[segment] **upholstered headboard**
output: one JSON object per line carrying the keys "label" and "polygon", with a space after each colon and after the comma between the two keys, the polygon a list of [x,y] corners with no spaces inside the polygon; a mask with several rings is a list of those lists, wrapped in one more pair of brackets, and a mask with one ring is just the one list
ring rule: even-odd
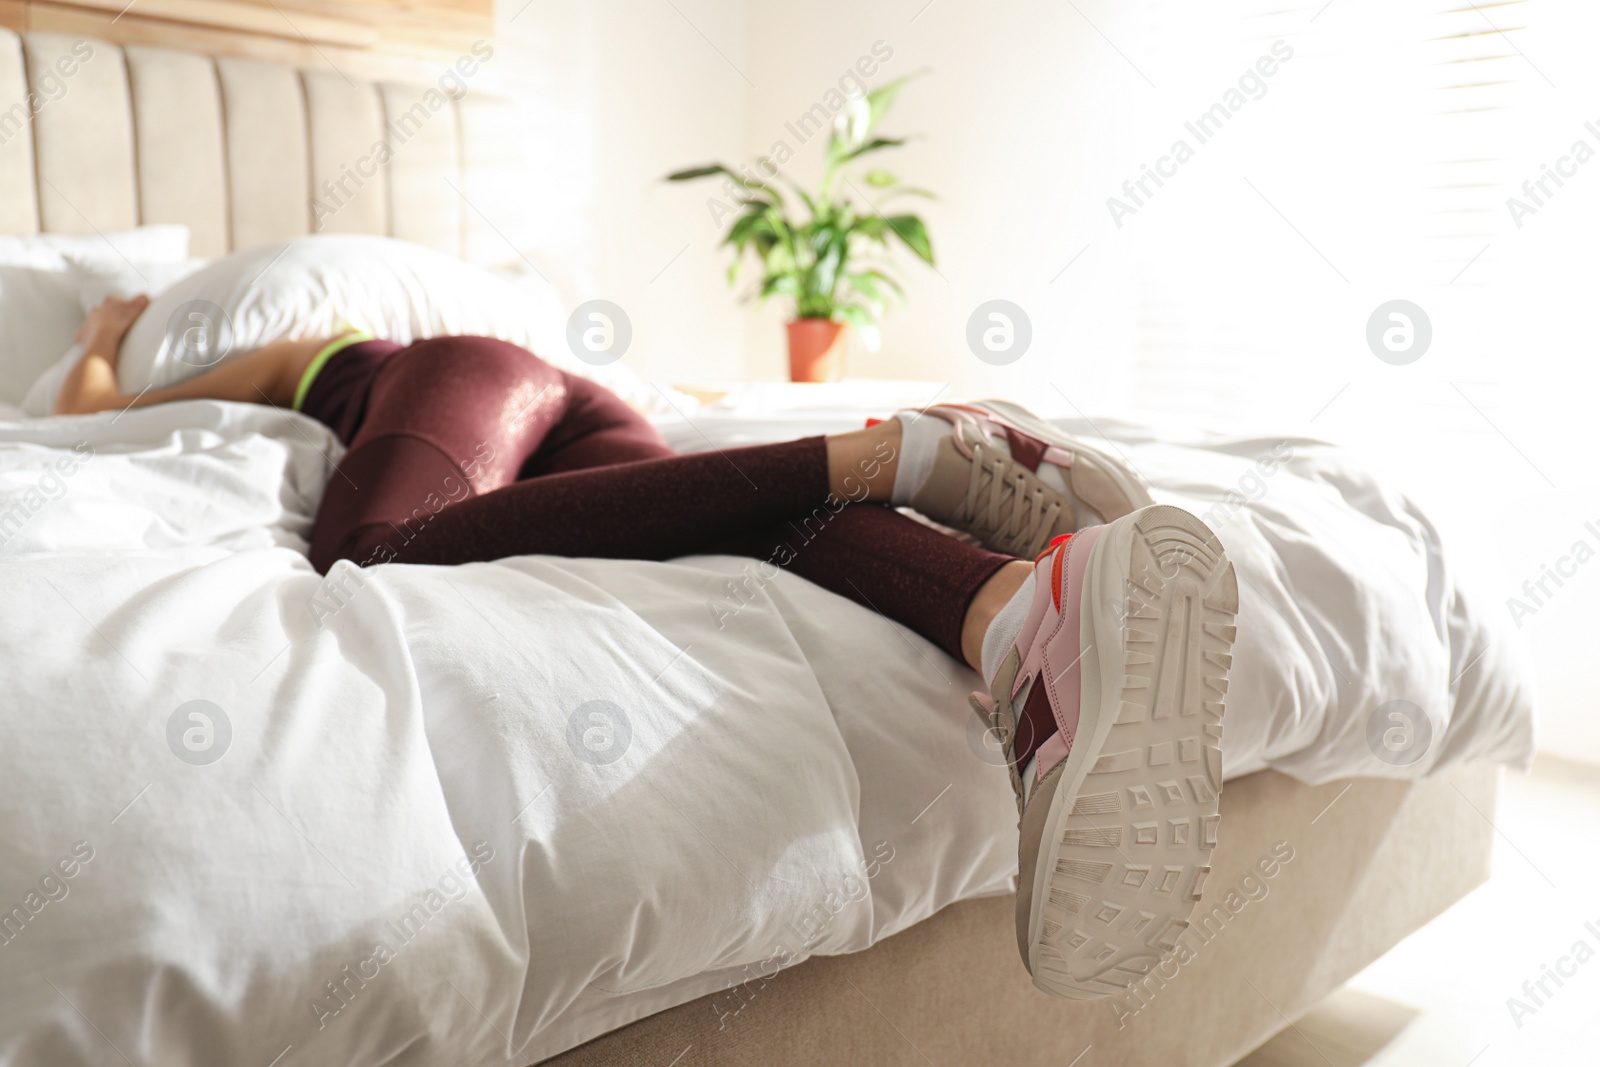
{"label": "upholstered headboard", "polygon": [[16,34],[0,28],[0,233],[89,233],[152,223],[185,223],[192,231],[192,254],[202,257],[313,232],[386,234],[438,248],[486,265],[517,258],[495,206],[514,201],[522,161],[514,107],[473,85],[490,48],[483,42],[444,70],[435,84],[407,85],[364,83],[332,67],[301,70],[265,62],[42,33]]}

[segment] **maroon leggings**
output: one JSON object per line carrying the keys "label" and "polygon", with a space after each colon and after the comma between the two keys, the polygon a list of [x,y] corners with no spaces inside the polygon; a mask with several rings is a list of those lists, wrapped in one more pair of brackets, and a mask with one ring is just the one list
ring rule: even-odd
{"label": "maroon leggings", "polygon": [[882,505],[851,503],[830,493],[824,438],[686,455],[673,454],[653,427],[607,389],[556,369],[511,343],[476,336],[425,340],[404,348],[383,341],[356,345],[335,355],[314,380],[301,410],[333,428],[350,447],[329,481],[316,517],[309,558],[323,574],[337,561],[457,564],[531,554],[657,561],[701,553],[735,553],[768,561],[905,624],[960,659],[962,622],[973,595],[1010,557],[959,542]]}

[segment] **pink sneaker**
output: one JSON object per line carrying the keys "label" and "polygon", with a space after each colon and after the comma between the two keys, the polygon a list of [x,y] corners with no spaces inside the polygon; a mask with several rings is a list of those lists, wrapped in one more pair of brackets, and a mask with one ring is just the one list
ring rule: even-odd
{"label": "pink sneaker", "polygon": [[994,672],[989,694],[973,694],[973,704],[1004,740],[1021,817],[1016,923],[1020,953],[1038,988],[1069,999],[1094,999],[1122,992],[1173,950],[1198,901],[1217,834],[1221,773],[1220,742],[1238,600],[1235,573],[1215,535],[1197,517],[1161,504],[1059,539],[1036,562],[1034,600],[1017,639]]}

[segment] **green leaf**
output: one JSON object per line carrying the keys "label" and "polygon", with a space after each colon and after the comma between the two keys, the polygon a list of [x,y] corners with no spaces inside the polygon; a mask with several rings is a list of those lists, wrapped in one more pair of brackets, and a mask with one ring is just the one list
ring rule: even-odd
{"label": "green leaf", "polygon": [[907,138],[876,137],[856,147],[841,156],[839,160],[841,164],[850,161],[868,153],[890,147],[897,147],[907,143]]}
{"label": "green leaf", "polygon": [[780,210],[763,200],[745,200],[746,210],[730,227],[723,242],[735,249],[734,261],[729,265],[727,277],[730,285],[735,284],[739,275],[744,253],[752,247],[763,266],[764,274],[770,277],[794,270],[794,257],[791,250],[794,234],[792,226]]}
{"label": "green leaf", "polygon": [[899,180],[896,176],[886,170],[876,169],[865,173],[864,179],[868,185],[878,188],[887,188],[896,184]]}
{"label": "green leaf", "polygon": [[853,290],[860,293],[875,303],[882,304],[885,300],[882,290],[878,287],[877,282],[868,275],[853,272],[842,275],[844,282]]}
{"label": "green leaf", "polygon": [[718,164],[711,164],[688,168],[667,175],[664,180],[672,182],[694,180],[719,174],[730,174],[725,166]]}
{"label": "green leaf", "polygon": [[811,296],[801,296],[796,299],[796,318],[835,318],[836,303],[830,297],[813,295]]}
{"label": "green leaf", "polygon": [[916,196],[932,200],[938,200],[937,195],[929,190],[918,187],[899,186],[888,191],[878,200],[881,203],[898,196]]}
{"label": "green leaf", "polygon": [[854,223],[853,231],[886,245],[890,226],[888,219],[880,215],[872,215],[860,218]]}
{"label": "green leaf", "polygon": [[919,76],[921,72],[914,72],[873,89],[866,94],[871,116],[866,127],[868,132],[876,128],[895,101],[902,88],[913,78]]}
{"label": "green leaf", "polygon": [[833,294],[848,253],[847,245],[840,237],[837,231],[830,231],[829,239],[818,247],[816,264],[812,278],[814,291],[819,294]]}
{"label": "green leaf", "polygon": [[664,180],[671,182],[695,180],[720,174],[746,189],[758,191],[767,195],[777,204],[783,204],[783,197],[777,189],[764,183],[746,178],[720,163],[689,168],[668,174]]}
{"label": "green leaf", "polygon": [[799,281],[793,274],[784,274],[767,275],[763,280],[760,296],[764,299],[773,295],[789,295],[794,296],[799,294]]}
{"label": "green leaf", "polygon": [[902,297],[904,296],[903,288],[894,278],[878,270],[869,269],[850,272],[845,277],[852,286],[881,302],[888,302],[878,287],[880,284]]}
{"label": "green leaf", "polygon": [[870,328],[876,324],[876,317],[870,309],[858,303],[850,303],[837,308],[835,312],[835,317],[858,328]]}
{"label": "green leaf", "polygon": [[888,225],[904,244],[930,265],[934,264],[934,256],[926,226],[920,218],[914,215],[897,215],[886,218]]}
{"label": "green leaf", "polygon": [[785,174],[781,178],[792,188],[809,210],[813,218],[817,217],[819,213],[818,205],[814,199],[802,186]]}
{"label": "green leaf", "polygon": [[770,226],[763,212],[750,212],[739,217],[730,228],[725,238],[724,243],[741,246],[752,238],[757,227]]}

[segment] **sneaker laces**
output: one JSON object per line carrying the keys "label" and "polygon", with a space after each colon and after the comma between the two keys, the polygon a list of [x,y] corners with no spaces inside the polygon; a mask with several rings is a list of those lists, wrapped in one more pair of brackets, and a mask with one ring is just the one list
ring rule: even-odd
{"label": "sneaker laces", "polygon": [[1029,486],[1030,479],[1022,466],[1005,451],[990,444],[979,430],[967,441],[972,453],[969,486],[956,517],[993,547],[1023,559],[1035,556],[1051,535],[1063,510],[1060,500],[1040,485]]}

